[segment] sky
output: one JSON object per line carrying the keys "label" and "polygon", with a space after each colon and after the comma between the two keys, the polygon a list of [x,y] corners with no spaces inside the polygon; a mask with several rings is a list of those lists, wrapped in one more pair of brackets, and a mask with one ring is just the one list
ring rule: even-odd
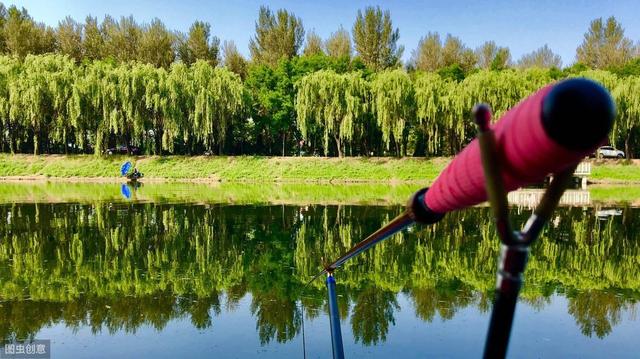
{"label": "sky", "polygon": [[475,49],[487,40],[493,40],[500,46],[510,47],[513,61],[545,44],[561,56],[565,67],[575,62],[575,52],[593,18],[615,16],[625,29],[625,34],[637,44],[640,39],[640,4],[638,0],[589,1],[583,0],[548,0],[526,1],[485,0],[465,1],[461,0],[427,1],[363,1],[359,0],[271,1],[237,0],[215,1],[189,0],[174,1],[162,0],[105,0],[101,1],[63,0],[25,0],[21,1],[4,1],[5,5],[24,6],[35,20],[54,26],[67,15],[81,22],[90,14],[101,19],[107,14],[116,18],[131,15],[140,23],[148,22],[156,17],[162,20],[169,29],[186,32],[194,20],[209,21],[214,35],[223,40],[233,40],[244,55],[249,55],[248,45],[250,38],[254,35],[255,23],[260,5],[267,5],[273,10],[285,8],[301,18],[306,31],[314,30],[324,39],[342,26],[350,32],[358,10],[371,5],[390,10],[393,24],[400,32],[399,44],[405,47],[403,60],[407,62],[421,37],[430,32],[438,32],[443,36],[448,33],[459,37],[467,46]]}

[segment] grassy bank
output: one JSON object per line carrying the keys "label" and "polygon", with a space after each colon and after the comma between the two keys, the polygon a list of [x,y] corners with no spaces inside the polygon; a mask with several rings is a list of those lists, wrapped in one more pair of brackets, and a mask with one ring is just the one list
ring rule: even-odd
{"label": "grassy bank", "polygon": [[[119,180],[119,166],[126,160],[133,161],[145,175],[147,180],[192,180],[212,182],[366,182],[431,182],[448,163],[449,158],[434,158],[430,159],[414,158],[342,158],[296,157],[249,157],[245,156],[221,157],[148,156],[138,157],[118,156],[98,157],[90,155],[50,155],[42,156],[1,154],[0,159],[0,177],[39,177],[52,179],[95,180]],[[593,164],[590,180],[600,183],[640,183],[640,164],[634,162],[618,161],[599,161]]]}
{"label": "grassy bank", "polygon": [[247,181],[264,182],[276,182],[335,181],[339,182],[392,181],[426,181],[434,179],[446,165],[448,159],[388,158],[347,158],[289,157],[248,157],[242,156],[228,157],[224,156],[205,157],[163,156],[135,157],[119,156],[99,157],[88,155],[74,155],[70,156],[56,155],[42,156],[20,155],[0,155],[0,177],[22,176],[20,177],[39,176],[51,178],[87,178],[118,179],[120,165],[127,160],[133,161],[148,179],[224,181],[235,182]]}
{"label": "grassy bank", "polygon": [[600,161],[596,162],[592,167],[592,173],[589,179],[595,182],[604,183],[640,183],[640,164],[637,159],[633,161],[608,161],[604,162]]}

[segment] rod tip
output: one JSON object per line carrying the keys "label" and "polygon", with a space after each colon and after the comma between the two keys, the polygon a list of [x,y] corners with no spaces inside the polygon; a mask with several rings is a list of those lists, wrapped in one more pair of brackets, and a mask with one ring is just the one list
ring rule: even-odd
{"label": "rod tip", "polygon": [[543,101],[542,120],[543,126],[548,135],[559,144],[571,150],[585,151],[592,149],[604,141],[612,127],[616,112],[614,103],[608,91],[597,82],[584,78],[575,78],[562,81],[556,85],[552,89],[545,97]]}

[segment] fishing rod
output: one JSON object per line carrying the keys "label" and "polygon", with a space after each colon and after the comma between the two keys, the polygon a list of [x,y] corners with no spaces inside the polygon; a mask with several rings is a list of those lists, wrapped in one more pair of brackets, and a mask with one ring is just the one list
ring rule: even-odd
{"label": "fishing rod", "polygon": [[[487,105],[477,105],[473,111],[473,118],[478,128],[478,136],[455,157],[429,188],[421,189],[411,196],[403,213],[353,247],[337,259],[324,267],[307,285],[325,273],[329,299],[329,310],[334,358],[344,358],[344,353],[337,304],[334,271],[347,261],[414,223],[431,224],[438,222],[446,213],[476,205],[489,200],[501,243],[494,302],[484,352],[484,358],[505,358],[517,300],[523,281],[530,246],[538,236],[554,210],[571,179],[577,164],[605,141],[615,119],[615,107],[610,95],[601,85],[586,79],[577,78],[562,81],[542,88],[506,113],[495,125],[491,126],[491,111]],[[513,231],[509,217],[507,193],[529,184],[538,183],[551,173],[553,178],[542,199],[521,231]]]}
{"label": "fishing rod", "polygon": [[340,257],[331,263],[324,266],[325,267],[308,282],[311,283],[324,273],[332,273],[343,264],[350,259],[357,256],[375,245],[381,241],[388,238],[410,226],[417,222],[425,224],[437,223],[444,215],[433,213],[428,213],[420,208],[420,204],[428,188],[424,188],[415,193],[410,199],[404,212],[354,246]]}

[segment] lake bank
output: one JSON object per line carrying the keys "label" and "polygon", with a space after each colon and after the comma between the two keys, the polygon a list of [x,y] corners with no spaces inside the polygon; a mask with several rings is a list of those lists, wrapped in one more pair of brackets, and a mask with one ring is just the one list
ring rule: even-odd
{"label": "lake bank", "polygon": [[[91,155],[41,155],[37,156],[21,154],[16,155],[0,154],[0,181],[37,181],[92,182],[120,182],[119,167],[125,161],[130,160],[144,173],[146,182],[194,182],[215,183],[219,182],[334,183],[414,183],[427,184],[433,181],[452,159],[447,157],[423,158],[394,158],[390,157],[376,158],[355,157],[339,158],[309,157],[207,156],[117,156],[99,157]],[[640,164],[636,161],[599,160],[593,162],[592,173],[589,177],[589,182],[601,184],[640,184]]]}

